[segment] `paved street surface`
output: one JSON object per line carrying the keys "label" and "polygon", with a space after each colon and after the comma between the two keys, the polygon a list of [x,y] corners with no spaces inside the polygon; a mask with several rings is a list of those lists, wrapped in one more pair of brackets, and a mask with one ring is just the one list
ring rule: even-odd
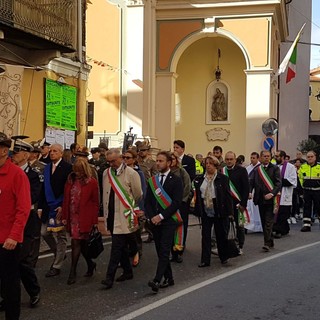
{"label": "paved street surface", "polygon": [[82,277],[86,270],[85,261],[80,257],[78,272],[78,278],[76,284],[70,286],[66,285],[70,263],[70,252],[60,275],[54,278],[45,278],[44,275],[51,263],[53,257],[44,257],[39,260],[37,270],[42,289],[41,302],[37,308],[31,310],[28,306],[28,297],[23,290],[21,319],[35,320],[40,319],[96,320],[121,318],[126,319],[137,317],[137,319],[235,319],[239,320],[252,319],[266,320],[271,319],[293,319],[314,320],[320,318],[318,303],[320,288],[320,253],[320,230],[318,224],[314,225],[311,233],[300,233],[301,222],[293,226],[289,236],[276,240],[274,249],[269,253],[262,252],[263,238],[261,233],[247,234],[244,250],[244,255],[230,260],[228,265],[222,266],[217,257],[212,256],[211,267],[201,269],[196,266],[200,260],[200,228],[197,224],[189,227],[188,241],[183,263],[173,265],[173,269],[176,285],[165,289],[161,289],[156,296],[147,285],[148,280],[153,279],[157,261],[153,243],[144,245],[141,263],[134,271],[134,279],[120,283],[115,283],[111,290],[105,290],[99,282],[104,278],[109,256],[110,244],[107,244],[103,253],[97,260],[97,270],[92,279]]}

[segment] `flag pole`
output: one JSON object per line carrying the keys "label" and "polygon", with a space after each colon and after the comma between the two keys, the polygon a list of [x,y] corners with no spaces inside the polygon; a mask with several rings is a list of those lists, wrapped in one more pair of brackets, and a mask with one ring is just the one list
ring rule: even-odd
{"label": "flag pole", "polygon": [[304,23],[301,28],[296,37],[289,50],[281,63],[278,70],[275,74],[275,76],[279,76],[281,74],[285,71],[287,67],[291,56],[301,36],[303,30],[306,24],[307,23]]}

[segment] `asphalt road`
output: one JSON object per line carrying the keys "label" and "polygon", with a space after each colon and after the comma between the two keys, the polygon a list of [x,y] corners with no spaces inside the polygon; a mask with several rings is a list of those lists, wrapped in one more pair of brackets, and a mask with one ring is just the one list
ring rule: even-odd
{"label": "asphalt road", "polygon": [[162,290],[157,294],[152,294],[146,282],[153,278],[157,263],[154,244],[144,244],[142,261],[134,271],[134,279],[120,283],[115,283],[111,290],[105,290],[99,282],[104,278],[109,256],[110,245],[106,245],[104,253],[97,259],[98,268],[92,279],[83,278],[86,269],[84,260],[80,258],[77,283],[70,286],[66,284],[70,266],[70,253],[60,275],[54,278],[45,278],[44,275],[51,263],[51,257],[39,259],[37,271],[42,289],[40,305],[34,309],[28,308],[28,297],[24,292],[22,298],[23,303],[21,319],[35,320],[76,319],[96,320],[121,318],[154,319],[263,319],[320,319],[317,305],[320,283],[319,266],[320,232],[319,225],[314,226],[311,233],[300,233],[300,225],[293,225],[289,236],[276,240],[275,247],[270,253],[264,253],[261,249],[263,242],[262,234],[247,234],[244,250],[244,255],[230,260],[229,265],[221,266],[218,257],[212,256],[211,267],[201,269],[197,267],[200,257],[200,226],[189,226],[188,241],[183,263],[172,264],[176,285]]}

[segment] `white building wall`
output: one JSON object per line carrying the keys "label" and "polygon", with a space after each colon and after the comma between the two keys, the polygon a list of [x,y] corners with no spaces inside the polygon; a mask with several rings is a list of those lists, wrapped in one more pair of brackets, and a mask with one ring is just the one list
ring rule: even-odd
{"label": "white building wall", "polygon": [[123,54],[125,69],[127,71],[123,76],[123,86],[124,90],[122,94],[126,95],[126,110],[123,115],[123,131],[127,131],[129,127],[133,127],[132,132],[140,137],[142,134],[142,122],[143,112],[142,108],[143,100],[142,91],[143,81],[143,37],[144,7],[138,0],[134,5],[128,5],[125,11],[125,25],[123,34],[125,46]]}
{"label": "white building wall", "polygon": [[[302,44],[298,44],[296,77],[286,84],[286,72],[280,76],[280,92],[278,118],[279,122],[278,149],[284,150],[293,158],[295,157],[297,146],[303,140],[308,138],[309,118],[309,86],[310,52],[310,45]],[[310,43],[311,39],[311,12],[312,0],[300,0],[298,1],[293,1],[288,5],[289,35],[286,41],[293,41],[302,25],[306,23],[302,37],[299,42]],[[280,61],[281,62],[293,42],[286,42],[281,44]]]}

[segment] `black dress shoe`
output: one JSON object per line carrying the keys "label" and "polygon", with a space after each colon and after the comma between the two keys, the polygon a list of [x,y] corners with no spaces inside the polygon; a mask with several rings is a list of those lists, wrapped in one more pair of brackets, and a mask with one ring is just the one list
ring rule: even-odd
{"label": "black dress shoe", "polygon": [[113,282],[111,280],[107,279],[104,280],[103,281],[102,279],[101,284],[105,286],[106,289],[111,289],[113,286]]}
{"label": "black dress shoe", "polygon": [[87,271],[84,275],[84,277],[92,277],[94,272],[95,270],[96,272],[96,264],[95,262],[91,262],[93,263],[89,266]]}
{"label": "black dress shoe", "polygon": [[164,279],[164,281],[160,284],[160,288],[166,288],[170,286],[172,286],[176,283],[174,283],[174,279]]}
{"label": "black dress shoe", "polygon": [[40,297],[39,295],[35,295],[35,296],[30,297],[30,307],[34,308],[40,301]]}
{"label": "black dress shoe", "polygon": [[200,268],[208,267],[211,265],[203,262],[202,262],[197,266]]}
{"label": "black dress shoe", "polygon": [[152,291],[156,293],[159,291],[160,283],[156,281],[149,281],[148,284],[149,287],[151,287]]}
{"label": "black dress shoe", "polygon": [[56,276],[60,274],[60,270],[52,267],[46,274],[45,277],[52,277]]}
{"label": "black dress shoe", "polygon": [[173,255],[170,259],[171,262],[182,263],[183,261],[183,259],[181,255],[177,254],[175,255]]}
{"label": "black dress shoe", "polygon": [[133,274],[126,274],[124,273],[120,275],[116,280],[116,282],[122,282],[126,280],[130,280],[133,279]]}

